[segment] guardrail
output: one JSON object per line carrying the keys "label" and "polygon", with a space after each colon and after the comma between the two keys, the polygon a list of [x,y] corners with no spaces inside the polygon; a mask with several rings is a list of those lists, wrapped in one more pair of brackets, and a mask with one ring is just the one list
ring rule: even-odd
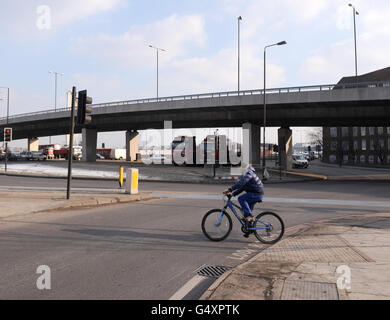
{"label": "guardrail", "polygon": [[[257,90],[233,91],[198,94],[175,96],[156,98],[139,99],[106,103],[96,104],[92,105],[93,109],[96,109],[108,107],[117,107],[125,105],[166,102],[192,100],[196,99],[218,98],[239,96],[258,95],[264,95],[264,89],[255,89]],[[320,85],[295,87],[273,88],[266,90],[266,94],[279,94],[298,93],[314,91],[329,91],[339,89],[373,88],[380,87],[390,87],[390,81],[381,81],[379,82],[369,82],[337,84]],[[31,113],[22,114],[10,116],[8,120],[13,120],[22,117],[63,112],[71,112],[67,107],[55,110],[49,110]],[[6,120],[6,117],[2,117],[0,121]]]}

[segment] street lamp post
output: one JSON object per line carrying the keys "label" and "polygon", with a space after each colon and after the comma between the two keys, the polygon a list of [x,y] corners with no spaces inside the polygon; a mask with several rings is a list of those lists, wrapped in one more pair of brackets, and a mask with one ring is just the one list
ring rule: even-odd
{"label": "street lamp post", "polygon": [[[10,88],[8,87],[0,87],[2,89],[7,89],[7,112],[6,123],[8,127],[9,121],[9,111],[10,105],[9,101],[10,95]],[[6,151],[5,149],[6,154],[5,157],[5,172],[7,172],[8,156],[8,141],[7,143],[6,141],[5,146]]]}
{"label": "street lamp post", "polygon": [[357,47],[357,39],[356,22],[356,16],[360,14],[359,13],[354,6],[350,3],[349,6],[353,8],[353,12],[354,28],[354,34],[355,52],[355,69],[356,83],[358,83],[358,64]]}
{"label": "street lamp post", "polygon": [[266,101],[267,103],[266,96],[266,52],[267,48],[275,46],[286,45],[287,43],[286,41],[282,41],[271,45],[265,46],[264,51],[264,90],[263,94],[264,104],[264,117],[263,138],[263,152],[264,150],[263,157],[263,177],[265,176],[266,168],[266,136],[267,116],[267,110]]}
{"label": "street lamp post", "polygon": [[242,16],[240,16],[236,19],[238,19],[238,93],[240,93],[240,23],[243,19]]}
{"label": "street lamp post", "polygon": [[161,48],[156,47],[151,45],[149,45],[149,47],[156,50],[157,56],[157,81],[156,79],[157,85],[157,101],[159,98],[159,52],[162,51],[162,52],[166,52],[166,50]]}
{"label": "street lamp post", "polygon": [[[64,74],[62,73],[57,72],[49,70],[48,72],[55,75],[55,112],[57,108],[57,87],[58,79],[58,75],[64,76]],[[51,144],[51,137],[49,137],[49,144]]]}

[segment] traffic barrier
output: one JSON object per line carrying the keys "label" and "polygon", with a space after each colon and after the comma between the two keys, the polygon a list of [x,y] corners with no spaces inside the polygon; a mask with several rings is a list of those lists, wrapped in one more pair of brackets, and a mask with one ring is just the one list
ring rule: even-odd
{"label": "traffic barrier", "polygon": [[134,195],[139,193],[139,170],[137,169],[130,169],[130,168],[126,170],[126,194]]}

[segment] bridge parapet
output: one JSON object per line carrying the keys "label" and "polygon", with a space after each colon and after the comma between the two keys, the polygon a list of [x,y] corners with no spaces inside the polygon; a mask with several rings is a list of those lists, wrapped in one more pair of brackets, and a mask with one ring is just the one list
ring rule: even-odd
{"label": "bridge parapet", "polygon": [[[268,100],[268,104],[279,103],[313,102],[310,100],[317,99],[319,103],[321,98],[326,99],[334,96],[337,100],[344,96],[346,100],[352,99],[355,97],[362,99],[372,99],[371,95],[362,95],[361,92],[369,92],[371,88],[390,88],[390,81],[383,81],[381,82],[376,82],[341,84],[336,84],[294,87],[274,88],[266,89],[266,94],[273,96]],[[245,100],[245,98],[260,96],[264,94],[264,90],[258,89],[253,90],[221,92],[198,94],[175,96],[157,98],[139,99],[124,101],[96,104],[92,105],[94,110],[92,114],[104,114],[107,108],[125,107],[148,104],[152,105],[176,102],[177,103],[200,100],[215,99],[240,98],[234,103],[239,105],[241,100]],[[15,115],[9,117],[9,124],[23,122],[23,117],[27,121],[61,118],[70,116],[70,110],[65,108],[54,110],[47,110],[30,113]],[[386,99],[390,99],[390,90],[385,90],[385,96],[378,95],[379,100]],[[6,125],[6,116],[0,119],[0,125]],[[251,98],[246,100],[250,102]]]}

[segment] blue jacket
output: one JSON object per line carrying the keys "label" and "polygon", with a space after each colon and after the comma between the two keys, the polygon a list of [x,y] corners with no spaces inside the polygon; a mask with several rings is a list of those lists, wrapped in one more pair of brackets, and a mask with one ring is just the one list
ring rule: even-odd
{"label": "blue jacket", "polygon": [[260,178],[256,175],[256,170],[252,167],[250,167],[245,174],[241,177],[240,181],[231,188],[229,189],[230,193],[234,191],[233,195],[236,196],[240,194],[245,191],[245,192],[252,193],[264,193],[264,186]]}

